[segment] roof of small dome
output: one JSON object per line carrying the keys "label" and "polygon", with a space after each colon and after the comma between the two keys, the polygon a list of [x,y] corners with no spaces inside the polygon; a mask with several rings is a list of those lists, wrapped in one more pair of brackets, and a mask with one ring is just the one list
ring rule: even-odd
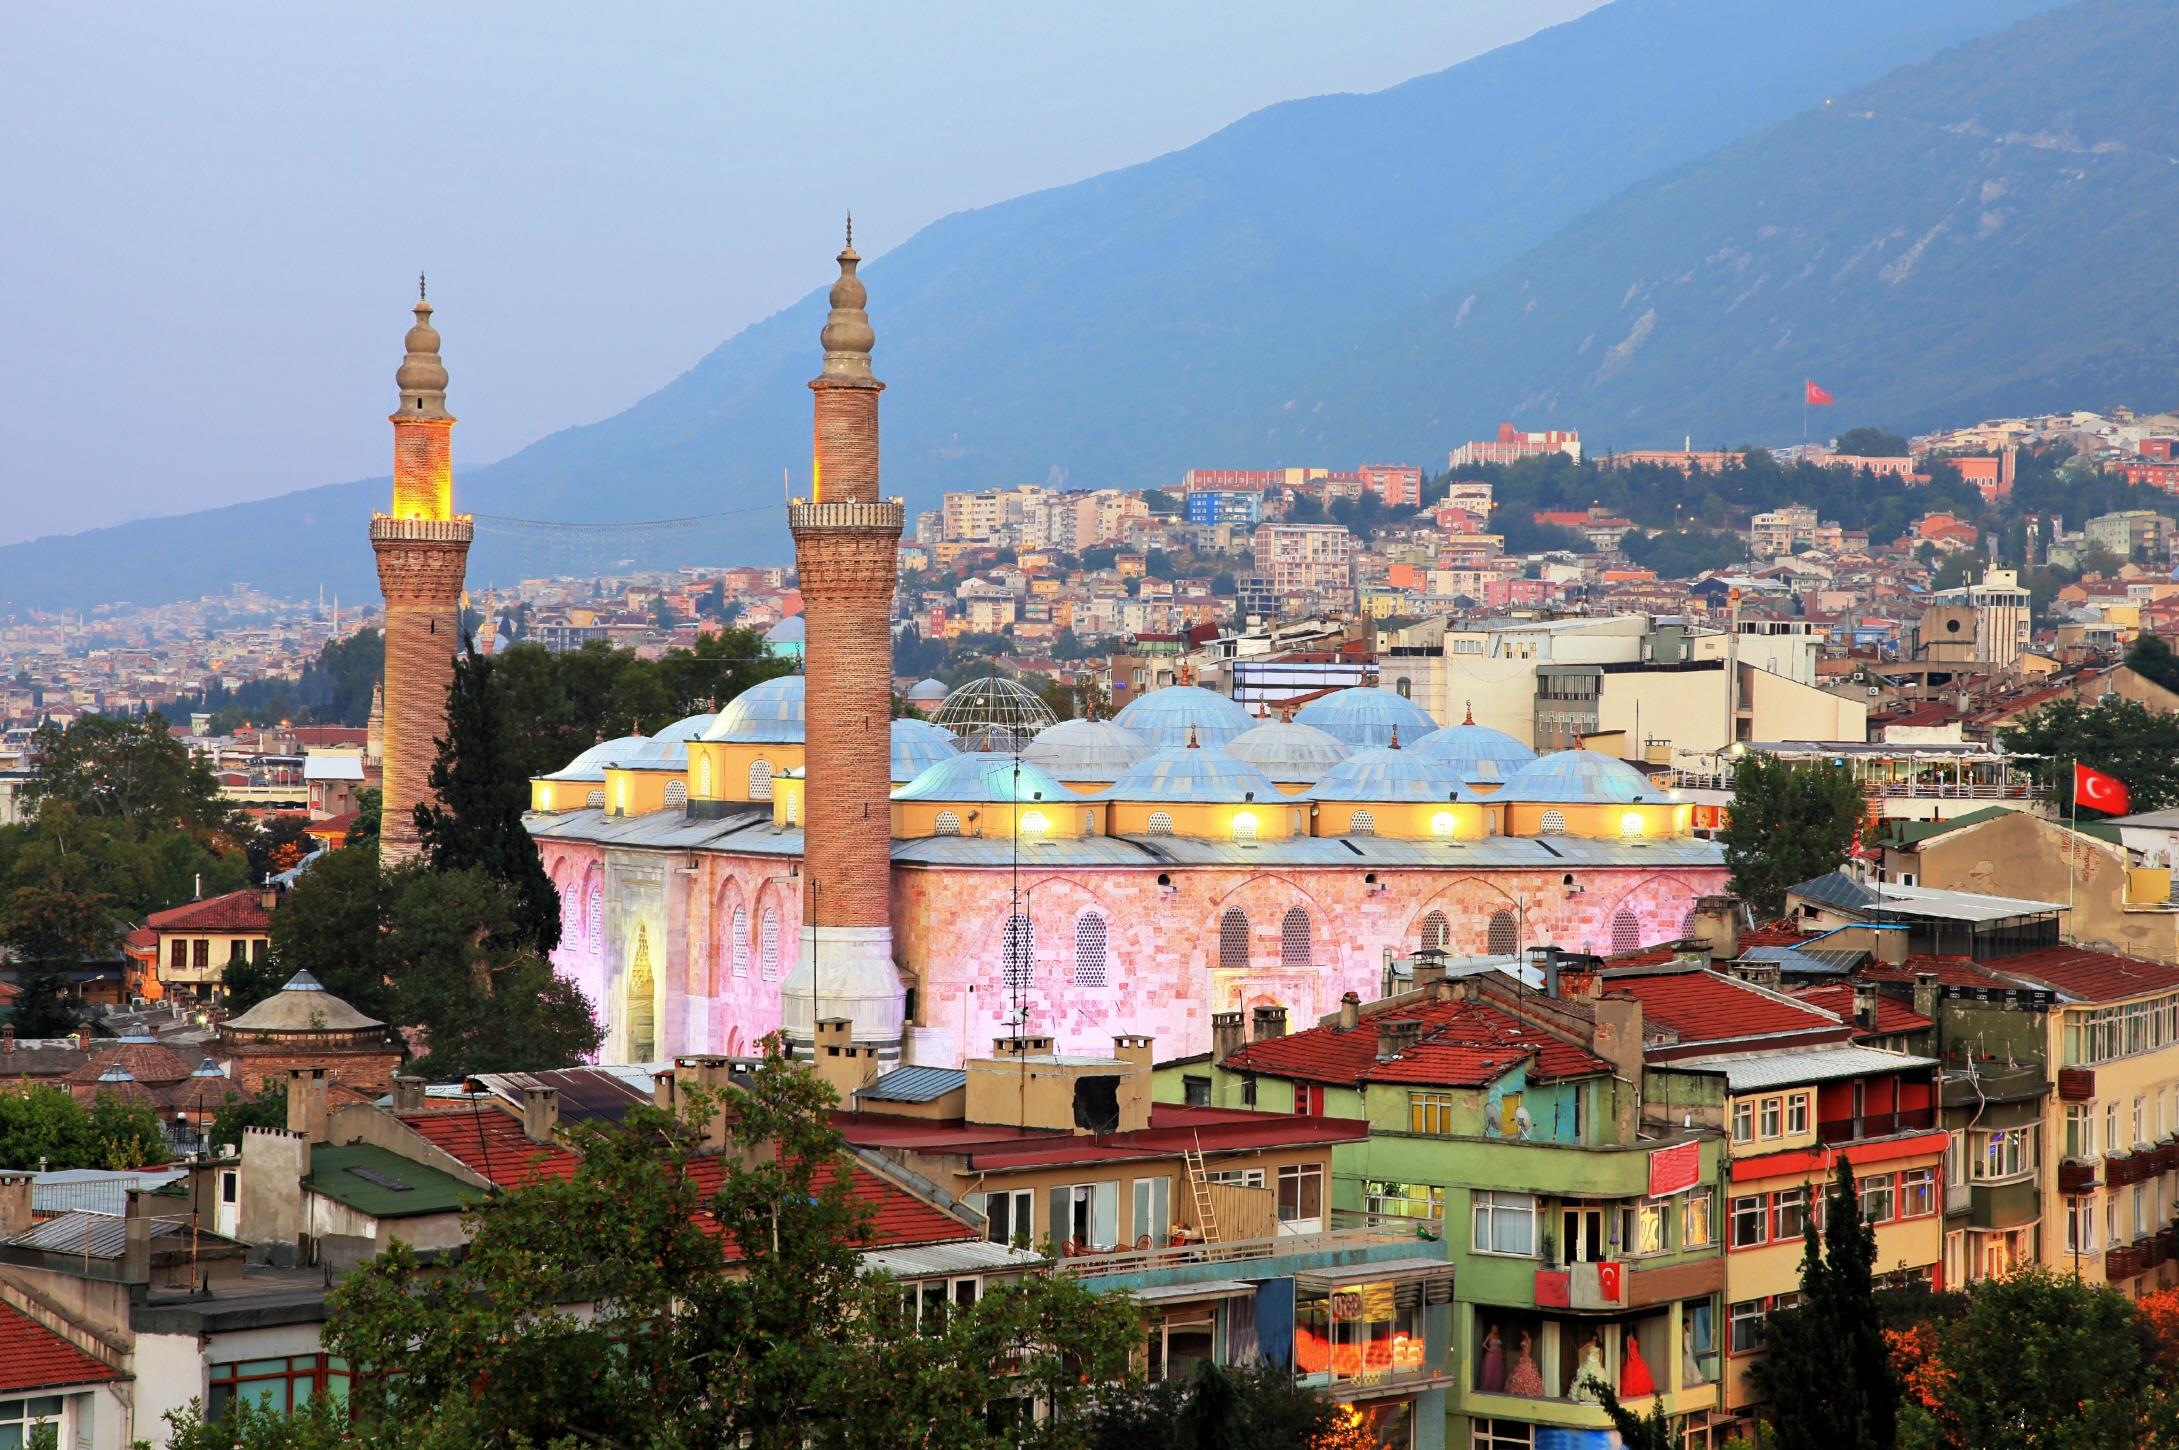
{"label": "roof of small dome", "polygon": [[333,1030],[359,1030],[384,1026],[328,991],[308,970],[295,972],[281,990],[221,1025],[222,1035],[250,1032]]}
{"label": "roof of small dome", "polygon": [[1297,722],[1322,729],[1356,749],[1389,745],[1395,731],[1412,741],[1439,728],[1433,717],[1421,706],[1394,691],[1380,687],[1356,687],[1337,690],[1305,705],[1295,715]]}
{"label": "roof of small dome", "polygon": [[1090,799],[1136,803],[1195,803],[1224,804],[1285,799],[1274,783],[1263,771],[1218,749],[1182,746],[1161,749],[1132,767],[1110,787]]}
{"label": "roof of small dome", "polygon": [[789,674],[769,679],[742,692],[723,708],[703,736],[704,740],[759,744],[798,744],[804,741],[804,676]]}
{"label": "roof of small dome", "polygon": [[959,754],[932,765],[891,795],[897,801],[992,803],[1074,800],[1078,798],[1042,768],[1011,755],[985,752]]}
{"label": "roof of small dome", "polygon": [[1669,800],[1641,771],[1619,759],[1593,750],[1571,749],[1545,755],[1513,771],[1492,799],[1534,803],[1669,804]]}
{"label": "roof of small dome", "polygon": [[806,640],[806,622],[802,615],[797,614],[783,618],[766,631],[763,637],[766,642],[802,642]]}
{"label": "roof of small dome", "polygon": [[1373,803],[1417,803],[1477,800],[1451,765],[1425,757],[1413,751],[1386,747],[1360,750],[1329,772],[1301,798],[1308,800]]}
{"label": "roof of small dome", "polygon": [[560,770],[543,778],[548,780],[567,781],[603,781],[606,767],[637,756],[656,744],[650,737],[638,734],[603,741],[586,749]]}
{"label": "roof of small dome", "polygon": [[1262,770],[1269,778],[1278,783],[1314,783],[1352,754],[1349,746],[1339,738],[1313,726],[1286,720],[1268,720],[1238,735],[1224,747],[1229,754]]}
{"label": "roof of small dome", "polygon": [[1192,729],[1200,747],[1220,747],[1257,723],[1237,701],[1195,685],[1174,685],[1149,692],[1131,702],[1115,715],[1113,723],[1132,731],[1156,748],[1185,747]]}
{"label": "roof of small dome", "polygon": [[688,716],[654,733],[651,738],[656,741],[675,742],[684,742],[701,738],[716,717],[713,712],[700,712]]}
{"label": "roof of small dome", "polygon": [[949,692],[943,680],[927,677],[911,685],[906,693],[906,698],[912,702],[921,703],[929,702],[934,703],[943,701]]}
{"label": "roof of small dome", "polygon": [[1023,757],[1063,780],[1112,782],[1152,753],[1153,747],[1139,735],[1109,720],[1069,719],[1044,730],[1023,749]]}
{"label": "roof of small dome", "polygon": [[956,742],[950,732],[921,720],[904,717],[894,719],[890,724],[891,780],[897,783],[911,781],[933,765],[938,764],[959,754]]}
{"label": "roof of small dome", "polygon": [[1465,780],[1501,781],[1513,770],[1538,758],[1531,748],[1506,733],[1469,721],[1443,728],[1411,743],[1403,741],[1404,750],[1454,767]]}

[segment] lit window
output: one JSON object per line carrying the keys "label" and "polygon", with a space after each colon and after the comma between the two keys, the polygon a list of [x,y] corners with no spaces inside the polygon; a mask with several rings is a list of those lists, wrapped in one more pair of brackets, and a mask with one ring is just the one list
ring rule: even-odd
{"label": "lit window", "polygon": [[1442,839],[1451,839],[1455,833],[1455,819],[1450,811],[1439,811],[1432,817],[1431,827],[1433,836]]}
{"label": "lit window", "polygon": [[1637,839],[1642,836],[1644,829],[1643,818],[1639,812],[1630,811],[1623,814],[1620,821],[1620,833],[1623,839]]}
{"label": "lit window", "polygon": [[1366,810],[1354,810],[1350,816],[1349,834],[1357,836],[1370,836],[1375,834],[1374,814]]}
{"label": "lit window", "polygon": [[934,834],[950,836],[961,834],[961,819],[956,812],[949,810],[941,810],[937,815],[934,822]]}
{"label": "lit window", "polygon": [[1048,819],[1042,812],[1030,811],[1020,815],[1020,829],[1028,834],[1039,835],[1046,833],[1050,828]]}
{"label": "lit window", "polygon": [[1453,1096],[1447,1092],[1411,1091],[1409,1095],[1410,1113],[1410,1132],[1417,1134],[1447,1135],[1453,1132]]}
{"label": "lit window", "polygon": [[1147,819],[1146,834],[1157,836],[1170,836],[1174,829],[1173,817],[1167,811],[1153,811]]}
{"label": "lit window", "polygon": [[1255,815],[1249,812],[1240,812],[1235,815],[1232,821],[1232,836],[1237,841],[1254,841],[1257,836],[1257,821]]}
{"label": "lit window", "polygon": [[1708,1246],[1712,1241],[1712,1196],[1709,1190],[1703,1189],[1683,1194],[1682,1229],[1682,1246],[1690,1249]]}
{"label": "lit window", "polygon": [[1564,834],[1566,828],[1566,818],[1562,811],[1554,809],[1544,811],[1539,824],[1539,834],[1550,835]]}

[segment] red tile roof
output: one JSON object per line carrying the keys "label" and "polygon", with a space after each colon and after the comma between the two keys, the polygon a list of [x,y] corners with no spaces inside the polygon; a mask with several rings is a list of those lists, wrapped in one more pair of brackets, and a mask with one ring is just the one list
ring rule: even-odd
{"label": "red tile roof", "polygon": [[1646,1030],[1664,1027],[1677,1036],[1677,1045],[1714,1044],[1761,1039],[1764,1046],[1788,1045],[1779,1039],[1805,1038],[1809,1043],[1842,1040],[1848,1035],[1842,1022],[1825,1010],[1706,969],[1631,973],[1606,977],[1606,995],[1632,997],[1642,1003]]}
{"label": "red tile roof", "polygon": [[1743,932],[1739,939],[1739,947],[1764,946],[1793,946],[1810,939],[1813,934],[1797,927],[1789,919],[1781,918]]}
{"label": "red tile roof", "polygon": [[[1878,992],[1876,999],[1876,1019],[1874,1028],[1857,1028],[1856,1036],[1878,1037],[1925,1030],[1932,1026],[1933,1022],[1893,996]],[[1843,1021],[1852,1021],[1854,1016],[1854,987],[1849,981],[1807,987],[1791,993],[1796,999],[1822,1007]]]}
{"label": "red tile roof", "polygon": [[125,1069],[135,1081],[151,1085],[169,1084],[186,1079],[195,1065],[167,1047],[153,1042],[133,1043],[109,1041],[92,1040],[87,1060],[67,1074],[66,1081],[77,1083],[95,1083],[104,1072],[116,1067]]}
{"label": "red tile roof", "polygon": [[1163,1104],[1152,1105],[1150,1126],[1132,1131],[1089,1136],[1053,1130],[969,1123],[959,1119],[923,1119],[883,1113],[835,1113],[834,1120],[851,1143],[859,1147],[963,1156],[973,1170],[998,1171],[1038,1166],[1103,1164],[1174,1159],[1193,1147],[1211,1155],[1267,1149],[1363,1141],[1369,1133],[1362,1120]]}
{"label": "red tile roof", "polygon": [[0,1304],[0,1392],[14,1393],[120,1379],[119,1373],[11,1305]]}
{"label": "red tile roof", "polygon": [[170,932],[204,931],[208,932],[269,933],[270,915],[263,905],[260,892],[255,889],[246,889],[152,913],[145,924],[154,930]]}
{"label": "red tile roof", "polygon": [[[916,1195],[891,1178],[860,1162],[852,1165],[851,1197],[871,1208],[864,1249],[898,1248],[968,1240],[981,1237],[975,1228]],[[690,1159],[688,1167],[690,1179],[707,1198],[718,1191],[724,1180],[724,1160],[713,1154]],[[821,1169],[813,1179],[818,1188],[828,1187],[835,1179],[831,1169]],[[723,1227],[707,1213],[698,1222],[709,1233],[723,1234]],[[741,1258],[739,1250],[732,1244],[726,1245],[729,1259]]]}
{"label": "red tile roof", "polygon": [[[1372,1013],[1352,1032],[1326,1026],[1250,1044],[1230,1055],[1223,1064],[1227,1069],[1350,1086],[1376,1081],[1482,1086],[1533,1056],[1538,1079],[1583,1076],[1611,1071],[1610,1066],[1583,1048],[1564,1042],[1484,1002],[1454,1001]],[[1379,1060],[1379,1027],[1387,1020],[1415,1020],[1421,1027],[1419,1041],[1390,1060]]]}
{"label": "red tile roof", "polygon": [[572,1180],[580,1161],[576,1154],[559,1145],[533,1142],[524,1132],[519,1118],[497,1104],[475,1104],[458,1111],[425,1111],[399,1115],[405,1125],[498,1187],[512,1188],[548,1178]]}
{"label": "red tile roof", "polygon": [[2076,1000],[2090,1002],[2117,1000],[2149,993],[2179,989],[2179,966],[2069,946],[2056,946],[1994,960],[1987,964],[2000,973],[2021,976],[2034,983],[2046,985]]}
{"label": "red tile roof", "polygon": [[1864,962],[1856,972],[1857,976],[1871,981],[1912,983],[1922,973],[1934,973],[1940,985],[1981,988],[2015,988],[2017,983],[1962,956],[1947,955],[1913,954],[1903,964],[1896,966],[1873,959]]}

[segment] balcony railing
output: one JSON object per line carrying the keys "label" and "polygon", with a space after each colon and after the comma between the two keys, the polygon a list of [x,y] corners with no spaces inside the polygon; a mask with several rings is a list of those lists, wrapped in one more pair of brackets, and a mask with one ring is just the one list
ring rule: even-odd
{"label": "balcony railing", "polygon": [[2058,1070],[2057,1081],[2058,1096],[2062,1101],[2076,1102],[2093,1100],[2096,1093],[2096,1075],[2094,1069],[2082,1067],[2063,1067]]}
{"label": "balcony railing", "polygon": [[[2034,796],[2033,784],[2023,781],[1871,781],[1858,783],[1864,799],[2025,800]],[[1733,772],[1674,770],[1671,777],[1671,785],[1684,789],[1730,791],[1733,787]]]}
{"label": "balcony railing", "polygon": [[2058,1170],[2059,1191],[2066,1193],[2078,1193],[2091,1192],[2098,1187],[2098,1165],[2095,1160],[2069,1158],[2060,1160]]}
{"label": "balcony railing", "polygon": [[1203,1243],[1188,1243],[1148,1249],[1118,1249],[1108,1252],[1089,1252],[1061,1257],[1056,1266],[1060,1272],[1083,1276],[1131,1274],[1195,1264],[1233,1262],[1295,1254],[1315,1254],[1363,1250],[1391,1243],[1411,1243],[1416,1235],[1368,1228],[1336,1228],[1318,1233],[1278,1235]]}
{"label": "balcony railing", "polygon": [[1934,1129],[1937,1125],[1937,1111],[1933,1106],[1889,1112],[1865,1113],[1855,1117],[1821,1120],[1818,1125],[1819,1142],[1828,1145],[1893,1136],[1900,1134]]}

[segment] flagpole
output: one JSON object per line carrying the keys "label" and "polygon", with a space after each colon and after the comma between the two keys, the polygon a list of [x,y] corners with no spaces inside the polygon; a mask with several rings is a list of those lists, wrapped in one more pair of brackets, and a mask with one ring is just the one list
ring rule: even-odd
{"label": "flagpole", "polygon": [[2072,787],[2069,792],[2069,800],[2071,823],[2068,838],[2064,844],[2068,871],[2068,908],[2066,925],[2074,940],[2078,940],[2075,919],[2076,893],[2074,858],[2075,837],[2077,833],[2079,763],[2077,757],[2073,762]]}

